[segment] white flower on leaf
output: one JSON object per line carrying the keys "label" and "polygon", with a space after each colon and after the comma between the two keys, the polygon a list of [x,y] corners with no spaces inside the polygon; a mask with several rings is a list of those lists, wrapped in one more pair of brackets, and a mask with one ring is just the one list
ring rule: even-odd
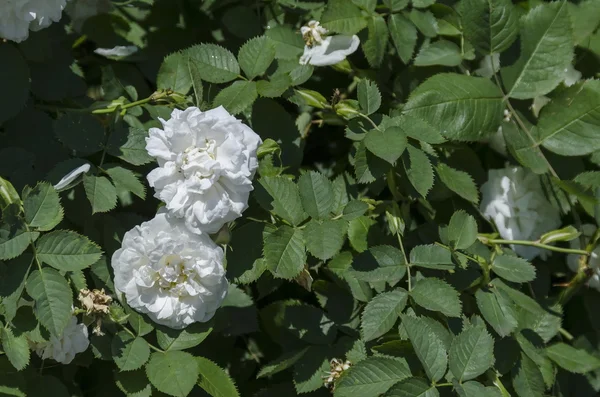
{"label": "white flower on leaf", "polygon": [[66,188],[73,182],[81,175],[87,173],[91,168],[90,164],[86,163],[74,169],[68,173],[63,177],[61,179],[56,185],[54,185],[55,190],[61,190]]}
{"label": "white flower on leaf", "polygon": [[37,31],[47,27],[53,22],[58,22],[61,18],[62,12],[66,5],[68,0],[2,0],[0,3],[0,38],[20,42],[26,40],[29,35],[29,30]]}
{"label": "white flower on leaf", "polygon": [[326,29],[320,26],[319,22],[315,21],[310,21],[307,26],[302,26],[301,32],[306,43],[303,54],[298,62],[302,65],[325,66],[337,64],[342,61],[349,55],[355,52],[358,48],[360,41],[357,36],[336,35],[324,37],[328,32]]}
{"label": "white flower on leaf", "polygon": [[[588,265],[594,272],[594,273],[588,282],[588,286],[596,289],[600,292],[600,247],[598,247],[590,254],[588,261]],[[567,256],[567,263],[569,267],[573,272],[577,272],[579,270],[580,262],[579,264],[580,256],[575,254],[571,254]],[[596,231],[596,226],[589,224],[584,224],[581,231],[586,238],[586,244]],[[570,241],[570,245],[572,249],[582,249],[579,237]]]}
{"label": "white flower on leaf", "polygon": [[149,154],[157,159],[159,167],[150,172],[147,178],[150,184],[156,191],[154,196],[166,203],[166,208],[171,215],[185,219],[186,226],[195,233],[216,233],[225,224],[239,217],[248,206],[249,193],[253,190],[252,182],[258,163],[256,151],[262,140],[253,130],[231,115],[222,106],[205,112],[195,107],[191,107],[183,111],[174,109],[168,122],[161,119],[164,129],[150,128],[146,148]]}
{"label": "white flower on leaf", "polygon": [[[543,234],[560,226],[561,222],[558,210],[552,206],[544,194],[538,175],[520,167],[512,167],[503,169],[489,170],[488,181],[481,186],[482,198],[480,209],[484,216],[494,222],[502,238],[508,240],[536,240]],[[519,255],[529,260],[538,256],[545,258],[550,252],[533,247],[527,246],[514,245],[510,247]]]}
{"label": "white flower on leaf", "polygon": [[223,264],[224,252],[206,235],[199,235],[189,232],[181,220],[170,216],[164,212],[159,212],[153,219],[140,225],[125,233],[121,248],[113,254],[112,261],[115,277],[114,282],[116,290],[125,297],[128,304],[136,311],[147,314],[156,323],[175,329],[181,329],[195,322],[205,322],[211,319],[227,294],[228,285]]}
{"label": "white flower on leaf", "polygon": [[89,347],[88,330],[85,324],[81,324],[77,322],[77,318],[73,316],[60,337],[52,336],[48,341],[40,343],[35,343],[32,347],[42,359],[52,359],[63,364],[68,364],[72,362],[76,354],[83,352]]}

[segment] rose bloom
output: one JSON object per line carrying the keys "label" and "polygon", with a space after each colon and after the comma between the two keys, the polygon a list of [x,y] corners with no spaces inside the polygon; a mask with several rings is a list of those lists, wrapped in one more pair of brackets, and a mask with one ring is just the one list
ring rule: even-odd
{"label": "rose bloom", "polygon": [[304,52],[299,61],[301,65],[325,66],[337,64],[342,61],[349,55],[355,52],[360,44],[360,40],[356,35],[350,36],[343,35],[325,36],[328,32],[325,28],[321,27],[319,22],[313,20],[308,23],[308,25],[301,28],[301,32],[306,43],[304,48]]}
{"label": "rose bloom", "polygon": [[[600,291],[600,247],[597,247],[591,254],[588,260],[588,266],[593,269],[594,273],[588,282],[589,286]],[[580,256],[575,254],[571,254],[567,256],[567,263],[569,267],[573,272],[577,272],[579,269],[579,262]],[[597,230],[596,226],[589,224],[582,225],[582,233],[586,238],[586,245]],[[570,241],[571,248],[576,249],[583,249],[580,245],[580,239],[577,238]]]}
{"label": "rose bloom", "polygon": [[159,212],[152,220],[145,222],[129,231],[124,236],[121,248],[112,255],[112,265],[115,277],[114,283],[117,291],[124,296],[128,304],[135,310],[147,314],[154,322],[176,329],[181,329],[195,322],[206,322],[211,319],[227,294],[228,285],[223,264],[224,252],[208,236],[191,233],[180,219],[170,216],[165,212]]}
{"label": "rose bloom", "polygon": [[190,107],[183,111],[177,109],[173,110],[170,121],[160,120],[164,128],[150,128],[146,148],[149,154],[157,159],[159,167],[150,172],[147,178],[150,184],[155,190],[155,197],[166,203],[166,208],[170,214],[184,219],[188,228],[196,233],[216,233],[225,224],[239,217],[248,206],[249,193],[253,190],[252,182],[258,163],[256,152],[258,147],[262,142],[260,138],[253,130],[231,115],[222,106],[205,112],[195,107]]}
{"label": "rose bloom", "polygon": [[[561,222],[559,212],[548,200],[544,194],[538,175],[520,167],[512,167],[510,168],[489,170],[488,181],[481,186],[482,197],[480,210],[486,218],[494,222],[502,238],[508,240],[536,240],[543,234],[560,226]],[[550,252],[533,247],[527,246],[514,245],[510,247],[518,254],[526,259],[530,260],[538,256],[545,258]]]}
{"label": "rose bloom", "polygon": [[2,0],[0,3],[0,38],[20,42],[28,38],[29,34],[29,30],[37,31],[47,27],[53,22],[58,22],[61,18],[63,10],[67,4],[67,0]]}
{"label": "rose bloom", "polygon": [[33,344],[33,348],[42,359],[52,359],[63,364],[68,364],[72,362],[76,354],[83,352],[89,347],[88,330],[85,324],[79,324],[76,317],[73,316],[60,337],[51,336],[49,341],[40,343]]}

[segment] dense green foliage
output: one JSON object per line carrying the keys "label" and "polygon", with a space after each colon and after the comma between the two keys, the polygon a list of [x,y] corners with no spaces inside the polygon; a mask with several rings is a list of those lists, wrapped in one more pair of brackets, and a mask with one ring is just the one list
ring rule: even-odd
{"label": "dense green foliage", "polygon": [[[434,397],[443,396],[480,397],[596,396],[600,389],[600,292],[585,285],[595,274],[588,261],[600,234],[572,250],[567,242],[582,238],[582,223],[600,224],[600,65],[600,1],[420,0],[114,0],[112,12],[89,17],[78,34],[67,17],[19,43],[0,42],[0,211],[0,394],[15,396],[237,396]],[[176,330],[157,325],[133,310],[115,294],[110,258],[127,230],[154,216],[159,205],[144,177],[156,166],[144,147],[148,129],[169,118],[172,109],[196,106],[204,110],[223,105],[263,138],[249,209],[213,239],[225,245],[230,293],[211,322]],[[546,259],[527,260],[518,256],[478,209],[488,169],[503,168],[508,162],[536,172],[552,204],[561,210],[561,227],[535,241],[520,242],[554,252]],[[67,365],[40,359],[29,344],[62,335],[74,309],[91,329],[97,319],[86,314],[76,297],[84,289],[103,289],[114,298],[97,336],[90,333],[90,348]],[[335,34],[359,35],[361,48],[333,68],[298,64],[305,45],[299,28],[314,19]],[[92,167],[76,184],[58,192],[53,187],[66,173],[85,163]],[[94,49],[136,45],[140,51],[126,57],[101,57]],[[327,387],[332,358],[351,365]],[[583,252],[579,273],[568,270],[566,256]],[[576,84],[563,84],[572,66],[583,75]],[[552,99],[538,114],[530,106],[543,95]],[[504,154],[491,148],[490,141],[499,139],[505,146]]]}

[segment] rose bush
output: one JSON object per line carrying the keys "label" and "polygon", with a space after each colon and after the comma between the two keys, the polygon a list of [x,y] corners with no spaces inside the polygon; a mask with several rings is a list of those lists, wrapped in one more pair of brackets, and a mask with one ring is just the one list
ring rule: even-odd
{"label": "rose bush", "polygon": [[15,396],[201,396],[470,397],[596,396],[600,392],[599,295],[600,211],[600,1],[416,0],[68,0],[0,0],[0,394]]}

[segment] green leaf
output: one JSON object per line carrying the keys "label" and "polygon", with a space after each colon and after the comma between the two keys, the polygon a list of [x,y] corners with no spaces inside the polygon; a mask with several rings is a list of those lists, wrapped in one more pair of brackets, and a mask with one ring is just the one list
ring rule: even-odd
{"label": "green leaf", "polygon": [[177,52],[166,57],[160,67],[157,78],[157,89],[170,89],[178,93],[187,94],[192,86],[192,81],[188,66],[188,58],[183,53]]}
{"label": "green leaf", "polygon": [[472,326],[467,328],[453,340],[449,353],[449,366],[450,370],[456,379],[461,383],[468,380],[473,379],[482,374],[494,364],[494,357],[493,353],[494,347],[494,342],[492,337],[487,331],[484,325],[483,325]]}
{"label": "green leaf", "polygon": [[436,168],[440,180],[451,190],[460,196],[469,201],[477,204],[479,201],[479,195],[478,190],[473,180],[469,174],[465,172],[457,170],[443,163],[439,163]]}
{"label": "green leaf", "polygon": [[463,0],[459,6],[459,11],[461,15],[461,19],[464,29],[465,38],[483,55],[502,52],[509,48],[516,38],[519,32],[518,21],[518,15],[511,1],[509,0]]}
{"label": "green leaf", "polygon": [[407,139],[401,127],[390,127],[384,130],[374,129],[367,133],[364,139],[364,143],[366,147],[371,153],[393,165],[402,154],[407,146]]}
{"label": "green leaf", "polygon": [[449,270],[455,268],[450,251],[437,245],[432,244],[430,245],[422,245],[414,247],[411,251],[409,260],[411,265],[417,266],[425,268],[444,270]]}
{"label": "green leaf", "polygon": [[0,259],[6,260],[15,258],[21,255],[26,250],[28,246],[38,238],[40,233],[36,232],[29,232],[26,227],[21,221],[20,223],[11,227],[7,224],[0,225]]}
{"label": "green leaf", "polygon": [[106,177],[90,175],[83,175],[83,182],[86,195],[92,207],[92,214],[100,212],[107,212],[115,208],[117,201],[117,194],[114,186]]}
{"label": "green leaf", "polygon": [[232,85],[221,90],[214,99],[213,104],[214,107],[223,106],[233,115],[240,113],[251,106],[258,96],[256,82],[252,81],[235,81]]}
{"label": "green leaf", "polygon": [[0,59],[4,60],[0,64],[0,86],[3,87],[3,94],[0,100],[0,125],[18,114],[24,107],[28,98],[31,84],[28,64],[16,47],[9,42],[4,45],[0,46]]}
{"label": "green leaf", "polygon": [[141,337],[134,337],[124,331],[121,331],[114,336],[111,346],[112,357],[120,371],[131,371],[142,367],[147,362],[150,355],[150,349],[148,343]]}
{"label": "green leaf", "polygon": [[413,23],[400,14],[392,14],[388,20],[388,26],[393,43],[400,58],[404,64],[408,64],[412,58],[417,40],[417,30]]}
{"label": "green leaf", "polygon": [[307,353],[308,347],[306,347],[300,350],[288,352],[283,354],[283,355],[263,366],[257,375],[257,379],[263,377],[271,376],[285,370],[290,368]]}
{"label": "green leaf", "polygon": [[371,81],[366,79],[361,79],[357,86],[357,96],[359,103],[360,107],[364,114],[369,115],[375,112],[380,108],[381,104],[381,95],[377,84]]}
{"label": "green leaf", "polygon": [[368,357],[352,366],[347,370],[337,383],[335,388],[334,397],[376,397],[385,392],[393,385],[411,376],[411,373],[405,360],[400,358],[380,357]]}
{"label": "green leaf", "polygon": [[216,44],[202,44],[191,47],[183,52],[188,56],[190,61],[196,66],[202,80],[212,83],[225,83],[236,79],[240,72],[238,63],[234,55],[228,50]]}
{"label": "green leaf", "polygon": [[350,1],[344,0],[332,0],[327,3],[327,5],[321,17],[321,22],[324,27],[334,32],[351,35],[356,33],[363,29],[367,24],[366,20],[363,16],[360,9]]}
{"label": "green leaf", "polygon": [[434,172],[430,161],[426,154],[421,150],[409,144],[407,147],[408,158],[404,157],[403,160],[403,165],[406,171],[409,180],[415,189],[421,196],[425,198],[432,187],[434,183]]}
{"label": "green leaf", "polygon": [[414,66],[431,66],[435,65],[450,66],[457,66],[461,64],[463,59],[460,48],[453,42],[446,40],[439,40],[432,43],[424,43],[417,55],[414,61]]}
{"label": "green leaf", "polygon": [[440,312],[449,317],[460,317],[461,313],[461,303],[458,292],[454,288],[444,281],[439,279],[430,277],[419,280],[414,286],[410,294],[418,305],[428,310]]}
{"label": "green leaf", "polygon": [[436,388],[421,378],[408,378],[393,386],[383,397],[439,397],[439,393]]}
{"label": "green leaf", "polygon": [[369,183],[374,182],[377,178],[381,178],[389,169],[389,163],[378,157],[366,149],[365,142],[355,143],[356,151],[354,159],[354,165],[356,177],[359,183]]}
{"label": "green leaf", "polygon": [[368,240],[367,242],[368,234],[370,229],[376,222],[370,218],[362,216],[349,222],[348,233],[348,237],[352,248],[358,252],[364,252],[368,247]]}
{"label": "green leaf", "polygon": [[463,141],[476,141],[496,133],[502,120],[504,107],[502,94],[498,87],[488,79],[449,73],[441,73],[433,76],[417,87],[411,94],[403,110],[405,113],[427,121],[449,139]]}
{"label": "green leaf", "polygon": [[[575,177],[573,181],[587,188],[591,188],[595,189],[600,187],[600,171],[588,171],[580,174]],[[571,227],[573,226],[568,226]]]}
{"label": "green leaf", "polygon": [[486,387],[480,383],[473,381],[466,382],[461,384],[455,381],[454,384],[455,391],[457,392],[460,397],[507,397],[501,393],[500,389],[494,386],[490,386]]}
{"label": "green leaf", "polygon": [[597,132],[600,127],[600,80],[586,80],[561,91],[548,105],[543,108],[537,126],[531,131],[538,144],[553,152],[567,156],[578,156],[592,153],[600,149],[600,143],[597,137]]}
{"label": "green leaf", "polygon": [[294,225],[298,225],[305,220],[307,216],[303,209],[298,187],[293,181],[285,177],[279,176],[275,177],[262,177],[259,182],[269,194],[273,200],[270,204],[274,213]]}
{"label": "green leaf", "polygon": [[203,102],[203,89],[201,73],[198,68],[198,65],[193,62],[188,58],[187,63],[188,70],[194,91],[195,99],[196,106],[200,106]]}
{"label": "green leaf", "polygon": [[274,59],[276,54],[275,48],[272,42],[265,36],[260,36],[249,40],[240,48],[238,56],[239,63],[247,78],[251,79],[264,74]]}
{"label": "green leaf", "polygon": [[196,383],[199,373],[199,365],[197,359],[188,353],[180,351],[170,351],[164,353],[156,352],[151,355],[150,360],[146,366],[146,373],[153,386],[159,391],[175,397],[186,397],[191,391]]}
{"label": "green leaf", "polygon": [[520,283],[532,281],[535,279],[536,272],[535,268],[529,262],[522,258],[514,256],[504,255],[497,255],[494,260],[491,269],[494,273],[506,280],[513,282]]}
{"label": "green leaf", "polygon": [[270,81],[262,80],[257,82],[257,91],[260,96],[264,97],[273,98],[281,96],[292,84],[292,78],[287,74],[278,74],[271,76]]}
{"label": "green leaf", "polygon": [[278,25],[266,30],[266,36],[273,42],[276,52],[276,59],[297,59],[303,53],[304,44],[302,36],[293,30],[288,26]]}
{"label": "green leaf", "polygon": [[176,330],[165,327],[157,327],[156,333],[157,341],[160,347],[165,350],[185,350],[196,346],[203,342],[211,333],[213,329],[212,321],[208,323],[195,323],[182,330]]}
{"label": "green leaf", "polygon": [[197,384],[212,397],[238,397],[239,394],[233,381],[230,377],[224,370],[208,359],[201,357],[196,358],[200,374],[200,377]]}
{"label": "green leaf", "polygon": [[367,212],[369,208],[368,204],[360,200],[354,200],[345,205],[343,212],[343,219],[349,221],[357,218],[363,215]]}
{"label": "green leaf", "polygon": [[512,302],[510,301],[495,288],[488,290],[479,289],[475,294],[477,305],[484,318],[502,338],[512,333],[517,328],[517,322],[515,308]]}
{"label": "green leaf", "polygon": [[597,370],[600,366],[600,359],[597,357],[590,354],[586,351],[582,349],[577,349],[564,343],[556,343],[546,348],[545,350],[548,357],[562,368],[570,372],[583,374]]}
{"label": "green leaf", "polygon": [[307,259],[305,249],[303,233],[302,229],[294,229],[288,226],[284,225],[265,237],[264,252],[265,259],[267,260],[267,265],[275,277],[287,279],[291,279],[297,276],[303,270]]}
{"label": "green leaf", "polygon": [[116,386],[128,397],[151,397],[152,393],[151,386],[144,371],[140,369],[140,370],[125,372],[117,372],[115,375]]}
{"label": "green leaf", "polygon": [[536,363],[526,356],[525,354],[521,353],[521,358],[517,367],[513,371],[513,386],[516,392],[519,397],[538,397],[543,396],[545,389],[544,381],[541,373]]}
{"label": "green leaf", "polygon": [[0,300],[2,307],[3,315],[6,321],[12,321],[15,317],[20,304],[22,293],[25,287],[27,277],[33,259],[32,255],[26,254],[10,261],[6,264],[0,262]]}
{"label": "green leaf", "polygon": [[366,342],[377,338],[387,333],[395,324],[406,305],[408,297],[407,292],[400,288],[396,290],[382,293],[374,297],[366,306],[363,312],[361,324],[361,329],[362,339]]}
{"label": "green leaf", "polygon": [[464,211],[461,210],[454,213],[450,220],[447,231],[447,236],[451,244],[454,249],[468,249],[477,239],[477,223],[474,217],[468,214]]}
{"label": "green leaf", "polygon": [[330,180],[325,176],[318,172],[311,171],[300,176],[298,183],[299,192],[302,204],[306,212],[313,218],[324,219],[328,218],[333,208],[333,186]]}
{"label": "green leaf", "polygon": [[2,343],[2,349],[13,366],[17,371],[21,371],[23,369],[29,364],[30,354],[29,345],[25,334],[15,336],[10,328],[0,328],[0,339]]}
{"label": "green leaf", "polygon": [[393,285],[403,278],[406,272],[406,266],[402,252],[391,246],[381,245],[371,247],[354,258],[352,274],[356,279],[371,282],[386,282],[391,285]]}
{"label": "green leaf", "polygon": [[91,114],[69,112],[54,122],[54,130],[59,140],[79,156],[87,156],[100,151],[103,149],[105,138],[104,128],[98,119]]}
{"label": "green leaf", "polygon": [[570,65],[573,58],[573,40],[567,2],[555,2],[542,4],[530,10],[521,22],[521,54],[516,63],[501,70],[502,77],[508,91],[507,95],[512,98],[523,99],[528,99],[547,94],[555,88],[565,77],[565,69]]}
{"label": "green leaf", "polygon": [[132,193],[137,196],[143,200],[145,199],[146,191],[145,187],[139,179],[137,175],[130,170],[120,166],[112,166],[106,168],[106,173],[108,174],[117,190],[124,190]]}
{"label": "green leaf", "polygon": [[23,195],[23,205],[26,223],[31,227],[42,231],[46,231],[50,230],[60,223],[63,218],[63,210],[60,204],[60,199],[58,194],[54,188],[47,182],[40,182],[32,189],[25,189]]}
{"label": "green leaf", "polygon": [[149,133],[141,129],[133,128],[125,128],[121,127],[116,129],[111,135],[109,139],[107,152],[113,156],[120,158],[130,164],[138,166],[152,162],[154,160],[148,153],[145,148],[146,144],[145,140]]}
{"label": "green leaf", "polygon": [[73,303],[71,290],[65,278],[55,270],[50,268],[44,268],[32,271],[27,279],[26,288],[27,293],[35,300],[35,313],[37,318],[44,327],[49,330],[51,334],[57,337],[61,335],[64,329],[71,319],[72,315],[72,307]]}
{"label": "green leaf", "polygon": [[102,254],[101,248],[86,237],[72,231],[60,230],[45,234],[40,238],[36,244],[36,249],[39,260],[59,270],[66,271],[72,271],[81,270],[89,266],[99,260]]}
{"label": "green leaf", "polygon": [[429,11],[421,11],[416,9],[412,9],[408,16],[410,20],[417,28],[417,29],[427,37],[432,38],[437,36],[438,32],[438,24],[436,19],[434,15]]}
{"label": "green leaf", "polygon": [[370,66],[374,68],[379,67],[383,60],[389,38],[388,28],[384,18],[376,13],[367,20],[368,34],[368,39],[363,43],[362,47],[366,58]]}
{"label": "green leaf", "polygon": [[[509,151],[519,163],[530,169],[537,174],[542,174],[546,172],[548,168],[544,155],[539,146],[533,146],[531,139],[524,134],[522,130],[517,125],[514,120],[510,122],[503,122],[501,127],[504,140]],[[531,131],[531,125],[529,128]]]}
{"label": "green leaf", "polygon": [[442,378],[446,372],[448,363],[448,359],[446,350],[438,336],[434,333],[423,319],[406,315],[401,315],[402,326],[406,332],[411,342],[416,354],[424,368],[427,375],[432,382],[436,382]]}
{"label": "green leaf", "polygon": [[309,252],[317,258],[324,260],[330,259],[340,251],[345,241],[345,234],[349,224],[344,220],[328,220],[320,221],[313,219],[306,226],[304,233],[306,241],[306,246]]}

